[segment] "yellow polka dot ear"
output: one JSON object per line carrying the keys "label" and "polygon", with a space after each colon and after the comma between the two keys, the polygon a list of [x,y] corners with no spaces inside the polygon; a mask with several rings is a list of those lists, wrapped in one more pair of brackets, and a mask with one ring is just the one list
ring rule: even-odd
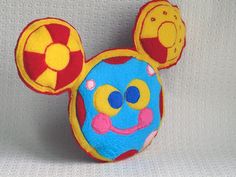
{"label": "yellow polka dot ear", "polygon": [[177,63],[181,56],[183,49],[185,46],[186,38],[185,40],[186,32],[185,25],[181,17],[180,12],[177,6],[172,6],[168,1],[154,0],[145,5],[140,11],[139,16],[138,16],[134,33],[134,40],[137,51],[146,56],[149,63],[153,63],[154,62],[158,69],[161,69],[169,67]]}
{"label": "yellow polka dot ear", "polygon": [[71,88],[75,81],[78,77],[81,72],[83,65],[85,61],[84,56],[84,52],[79,35],[76,31],[71,25],[64,21],[59,19],[51,18],[47,18],[45,19],[41,19],[31,22],[24,30],[21,34],[17,44],[15,54],[18,71],[20,76],[27,86],[41,93],[50,94],[58,94]]}

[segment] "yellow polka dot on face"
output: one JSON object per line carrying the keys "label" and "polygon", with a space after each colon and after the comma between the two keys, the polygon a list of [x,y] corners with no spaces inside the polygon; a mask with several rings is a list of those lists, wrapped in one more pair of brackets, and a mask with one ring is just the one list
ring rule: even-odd
{"label": "yellow polka dot on face", "polygon": [[50,68],[55,70],[58,71],[62,70],[68,65],[70,57],[70,53],[69,49],[65,46],[61,44],[53,44],[49,46],[46,51],[46,63]]}

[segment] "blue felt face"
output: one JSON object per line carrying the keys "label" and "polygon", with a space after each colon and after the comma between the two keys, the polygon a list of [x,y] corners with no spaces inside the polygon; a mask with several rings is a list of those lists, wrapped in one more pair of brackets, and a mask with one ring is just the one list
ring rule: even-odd
{"label": "blue felt face", "polygon": [[[86,112],[86,118],[81,130],[89,144],[101,155],[106,158],[114,160],[120,155],[132,150],[140,151],[158,128],[161,120],[159,102],[161,87],[156,75],[150,75],[147,70],[148,64],[134,58],[123,64],[110,64],[103,62],[99,63],[92,69],[78,89],[84,101]],[[105,105],[103,110],[100,105]]]}

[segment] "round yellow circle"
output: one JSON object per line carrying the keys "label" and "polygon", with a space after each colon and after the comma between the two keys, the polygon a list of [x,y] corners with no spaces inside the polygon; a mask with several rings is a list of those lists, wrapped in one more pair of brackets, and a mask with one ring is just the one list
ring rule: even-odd
{"label": "round yellow circle", "polygon": [[110,104],[109,103],[108,99],[110,94],[115,91],[117,91],[119,90],[109,84],[105,84],[105,85],[99,87],[96,91],[94,95],[94,97],[93,102],[95,107],[99,113],[102,113],[112,117],[118,114],[121,109],[121,108],[116,109],[112,108]]}
{"label": "round yellow circle", "polygon": [[68,48],[64,45],[60,44],[53,44],[49,46],[46,51],[46,63],[48,66],[49,67],[57,71],[63,70],[68,64],[69,62],[70,56],[70,52]]}
{"label": "round yellow circle", "polygon": [[160,27],[158,31],[158,35],[159,39],[163,46],[167,47],[168,48],[172,47],[175,43],[177,34],[177,32],[176,28],[174,24],[170,22],[167,22],[163,23]]}

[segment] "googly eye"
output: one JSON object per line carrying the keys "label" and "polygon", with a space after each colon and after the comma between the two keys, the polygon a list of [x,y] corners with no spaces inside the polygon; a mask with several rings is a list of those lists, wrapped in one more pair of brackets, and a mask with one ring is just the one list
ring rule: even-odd
{"label": "googly eye", "polygon": [[110,85],[106,84],[106,85],[101,86],[95,91],[94,96],[93,103],[94,101],[94,106],[99,113],[102,113],[107,115],[111,117],[112,116],[114,116],[119,113],[123,103],[123,97],[121,93],[114,87]]}
{"label": "googly eye", "polygon": [[140,97],[140,93],[138,88],[134,86],[130,86],[130,88],[129,86],[125,94],[125,95],[127,102],[132,103],[132,104],[137,103]]}
{"label": "googly eye", "polygon": [[122,106],[123,102],[123,98],[121,93],[117,91],[113,91],[115,92],[112,92],[109,96],[108,100],[111,107],[115,109],[118,109]]}
{"label": "googly eye", "polygon": [[129,106],[134,109],[139,110],[143,109],[149,104],[150,98],[150,91],[148,86],[144,81],[139,79],[134,79],[136,80],[131,81],[127,88],[127,89],[125,93],[125,98]]}

